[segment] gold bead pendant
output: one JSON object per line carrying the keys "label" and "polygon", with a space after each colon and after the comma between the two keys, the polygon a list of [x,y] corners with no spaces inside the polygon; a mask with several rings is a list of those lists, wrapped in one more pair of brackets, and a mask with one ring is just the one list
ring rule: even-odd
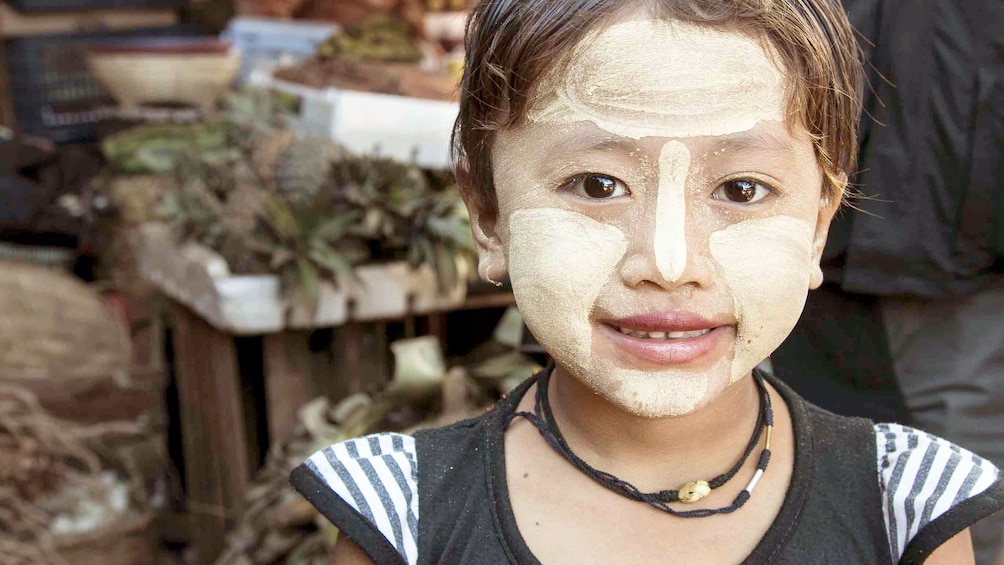
{"label": "gold bead pendant", "polygon": [[703,480],[699,480],[688,483],[681,488],[678,495],[680,502],[687,503],[694,503],[708,496],[711,492],[711,488],[707,482]]}

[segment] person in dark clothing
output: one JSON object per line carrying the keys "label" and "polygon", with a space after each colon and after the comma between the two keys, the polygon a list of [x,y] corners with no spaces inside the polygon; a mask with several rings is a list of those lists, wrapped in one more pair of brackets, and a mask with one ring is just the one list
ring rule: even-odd
{"label": "person in dark clothing", "polygon": [[[810,294],[801,322],[770,359],[774,372],[808,400],[838,413],[908,423],[982,454],[999,466],[1004,464],[1004,293],[1004,34],[1004,3],[994,0],[912,3],[877,0],[843,0],[851,22],[860,34],[871,88],[866,93],[860,138],[859,173],[853,180],[864,197],[854,202],[856,209],[834,218],[822,263],[827,283]],[[978,563],[987,564],[1004,551],[1004,515],[972,528]]]}

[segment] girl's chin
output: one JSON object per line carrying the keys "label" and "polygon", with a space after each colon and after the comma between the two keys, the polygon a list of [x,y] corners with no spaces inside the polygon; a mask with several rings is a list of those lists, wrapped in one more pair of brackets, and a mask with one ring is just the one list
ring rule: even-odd
{"label": "girl's chin", "polygon": [[717,367],[710,371],[674,371],[646,372],[609,368],[605,370],[598,368],[586,376],[585,384],[612,405],[627,413],[644,418],[661,418],[685,416],[694,413],[714,401],[729,385],[727,367]]}

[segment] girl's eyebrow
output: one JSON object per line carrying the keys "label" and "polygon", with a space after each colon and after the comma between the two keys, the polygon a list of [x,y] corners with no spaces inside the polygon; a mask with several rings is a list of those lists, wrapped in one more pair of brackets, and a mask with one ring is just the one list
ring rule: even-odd
{"label": "girl's eyebrow", "polygon": [[607,134],[594,135],[596,134],[574,132],[555,144],[549,153],[556,154],[575,154],[583,152],[619,152],[628,156],[639,149],[637,143],[629,139]]}
{"label": "girl's eyebrow", "polygon": [[781,137],[769,131],[755,129],[727,135],[716,138],[713,147],[715,153],[723,152],[764,151],[785,155],[789,155],[795,151],[795,146],[790,138]]}

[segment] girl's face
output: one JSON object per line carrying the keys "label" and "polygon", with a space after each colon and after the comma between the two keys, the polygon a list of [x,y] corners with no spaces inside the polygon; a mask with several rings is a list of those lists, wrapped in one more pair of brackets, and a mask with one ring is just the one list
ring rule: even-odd
{"label": "girl's face", "polygon": [[499,134],[492,154],[499,211],[493,226],[481,221],[476,229],[483,271],[498,277],[507,266],[518,305],[529,328],[559,366],[626,411],[650,418],[685,414],[704,406],[764,359],[785,339],[800,315],[808,289],[822,283],[818,263],[829,221],[838,203],[820,198],[823,179],[808,133],[786,116],[786,80],[773,56],[747,36],[676,22],[637,18],[593,32],[577,46],[568,65],[544,78],[534,93],[526,124]]}

